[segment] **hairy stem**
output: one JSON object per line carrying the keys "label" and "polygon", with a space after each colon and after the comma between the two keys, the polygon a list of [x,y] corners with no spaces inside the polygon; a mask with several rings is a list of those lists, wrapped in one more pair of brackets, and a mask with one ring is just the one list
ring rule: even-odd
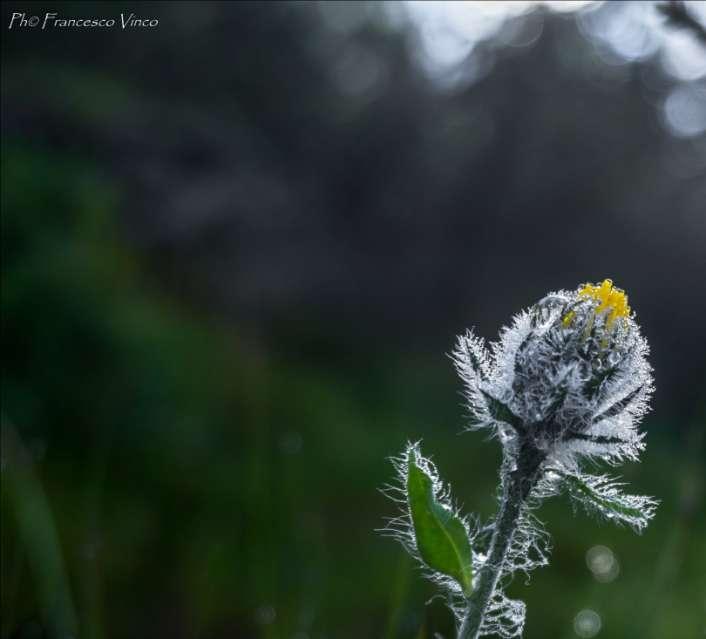
{"label": "hairy stem", "polygon": [[468,600],[466,611],[458,635],[458,639],[477,639],[486,614],[488,606],[502,574],[503,565],[517,527],[523,505],[537,481],[544,455],[528,443],[522,443],[514,470],[504,470],[503,493],[500,508],[491,542],[487,561],[480,573],[474,592]]}

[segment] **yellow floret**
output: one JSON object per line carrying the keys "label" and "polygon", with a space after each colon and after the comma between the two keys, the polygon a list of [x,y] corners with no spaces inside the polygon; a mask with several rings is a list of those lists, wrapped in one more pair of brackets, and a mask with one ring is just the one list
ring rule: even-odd
{"label": "yellow floret", "polygon": [[605,279],[600,286],[595,286],[591,284],[586,284],[579,290],[578,294],[579,298],[591,298],[600,302],[594,313],[609,313],[606,322],[606,327],[610,328],[618,318],[628,318],[630,314],[630,309],[627,296],[623,290],[613,287],[612,279]]}

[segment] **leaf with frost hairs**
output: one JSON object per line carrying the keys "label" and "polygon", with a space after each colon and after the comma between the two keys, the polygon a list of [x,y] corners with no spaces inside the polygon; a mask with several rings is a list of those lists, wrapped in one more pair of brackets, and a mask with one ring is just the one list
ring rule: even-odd
{"label": "leaf with frost hairs", "polygon": [[652,498],[645,496],[623,494],[620,490],[622,484],[604,475],[600,476],[584,475],[578,476],[561,473],[563,482],[571,497],[583,505],[586,510],[597,513],[610,520],[629,525],[639,534],[653,516],[658,502]]}
{"label": "leaf with frost hairs", "polygon": [[597,423],[603,420],[612,418],[618,415],[628,408],[631,404],[644,390],[643,386],[639,386],[623,398],[618,400],[602,412],[593,418],[593,422]]}
{"label": "leaf with frost hairs", "polygon": [[429,568],[452,578],[458,582],[467,597],[472,591],[472,552],[466,529],[462,521],[447,507],[437,501],[432,480],[416,463],[416,458],[412,456],[408,462],[407,491],[410,512],[418,551],[421,558]]}

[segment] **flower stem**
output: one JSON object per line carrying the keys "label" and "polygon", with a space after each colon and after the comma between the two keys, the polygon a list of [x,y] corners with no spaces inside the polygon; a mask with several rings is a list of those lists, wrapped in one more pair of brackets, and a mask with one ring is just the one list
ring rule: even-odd
{"label": "flower stem", "polygon": [[[515,470],[504,470],[503,495],[487,559],[480,573],[476,587],[468,600],[463,620],[458,635],[458,639],[477,639],[487,612],[488,606],[502,574],[504,563],[519,521],[524,503],[537,481],[544,455],[528,443],[523,443],[517,458],[517,464]],[[505,460],[505,465],[509,467],[509,460]]]}

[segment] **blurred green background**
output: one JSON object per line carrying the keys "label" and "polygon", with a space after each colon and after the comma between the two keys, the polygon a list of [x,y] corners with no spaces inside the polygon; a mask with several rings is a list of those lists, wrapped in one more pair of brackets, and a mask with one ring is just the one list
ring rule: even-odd
{"label": "blurred green background", "polygon": [[[2,638],[431,638],[453,636],[450,614],[398,545],[374,532],[395,509],[378,491],[393,475],[388,457],[420,438],[468,511],[493,514],[499,446],[464,430],[459,384],[447,355],[456,334],[473,325],[487,338],[546,291],[610,277],[627,290],[652,347],[658,389],[643,462],[619,469],[634,492],[656,495],[663,505],[642,538],[574,512],[566,499],[550,500],[539,513],[553,537],[552,564],[509,588],[529,605],[525,638],[706,638],[705,426],[706,336],[703,277],[706,242],[706,52],[700,34],[705,2],[673,5],[667,15],[654,2],[572,3],[193,3],[7,3],[3,5],[2,116]],[[66,17],[118,17],[121,11],[160,19],[158,28],[137,30],[7,28],[14,12],[43,16],[48,10]]]}

